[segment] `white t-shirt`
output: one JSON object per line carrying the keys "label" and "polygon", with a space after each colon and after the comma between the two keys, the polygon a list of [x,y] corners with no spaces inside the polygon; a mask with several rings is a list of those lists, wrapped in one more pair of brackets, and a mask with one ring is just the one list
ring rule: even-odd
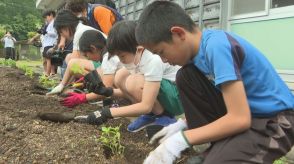
{"label": "white t-shirt", "polygon": [[102,32],[90,26],[85,25],[81,23],[77,23],[79,24],[77,25],[73,40],[73,50],[77,50],[78,52],[79,48],[79,41],[83,33],[88,30],[94,30],[98,31],[106,38],[108,37]]}
{"label": "white t-shirt", "polygon": [[108,58],[109,54],[107,52],[103,57],[102,63],[101,66],[104,75],[115,74],[117,70],[123,67],[122,64],[119,59],[118,56],[112,56],[109,60]]}
{"label": "white t-shirt", "polygon": [[47,32],[44,36],[42,44],[44,44],[41,46],[45,47],[52,46],[56,44],[57,42],[57,40],[58,36],[56,31],[53,25],[54,25],[54,20],[52,20],[48,25],[46,29],[46,33]]}
{"label": "white t-shirt", "polygon": [[145,49],[138,64],[136,65],[135,72],[137,74],[143,74],[145,79],[145,81],[161,81],[162,79],[166,79],[174,82],[175,80],[176,75],[177,71],[182,67],[178,66],[173,66],[167,63],[164,63],[158,55],[154,54],[149,51]]}
{"label": "white t-shirt", "polygon": [[14,37],[10,36],[12,37],[6,37],[3,39],[4,45],[5,48],[9,47],[14,48],[14,42],[16,41]]}

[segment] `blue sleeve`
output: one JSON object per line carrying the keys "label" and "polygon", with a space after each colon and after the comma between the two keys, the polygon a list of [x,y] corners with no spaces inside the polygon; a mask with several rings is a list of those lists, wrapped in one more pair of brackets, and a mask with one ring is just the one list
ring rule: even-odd
{"label": "blue sleeve", "polygon": [[209,71],[213,74],[214,78],[215,86],[218,86],[223,83],[230,81],[241,80],[241,76],[240,72],[241,64],[243,60],[244,56],[244,54],[240,45],[240,44],[226,33],[222,33],[209,39],[206,49],[206,56],[209,68]]}

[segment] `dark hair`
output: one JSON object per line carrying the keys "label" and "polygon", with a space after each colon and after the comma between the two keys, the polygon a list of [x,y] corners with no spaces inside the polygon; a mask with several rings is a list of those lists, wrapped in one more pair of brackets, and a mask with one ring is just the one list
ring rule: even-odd
{"label": "dark hair", "polygon": [[76,28],[80,20],[80,19],[75,16],[71,11],[67,10],[63,10],[59,11],[55,19],[54,23],[54,27],[58,33],[62,32],[60,30],[64,28],[68,28],[72,36],[73,35],[74,35]]}
{"label": "dark hair", "polygon": [[166,1],[155,1],[149,5],[145,8],[140,16],[138,21],[138,25],[136,29],[136,37],[137,41],[140,45],[149,44],[155,44],[159,43],[163,41],[166,42],[170,42],[172,39],[172,35],[170,29],[174,26],[178,26],[184,28],[189,31],[193,32],[196,25],[190,17],[178,4],[172,2]]}
{"label": "dark hair", "polygon": [[107,40],[107,49],[109,53],[109,56],[113,56],[116,53],[120,51],[134,53],[136,53],[136,51],[138,44],[136,41],[135,34],[136,22],[132,21],[127,21],[123,20],[115,24],[110,31]]}
{"label": "dark hair", "polygon": [[50,9],[48,10],[47,10],[42,13],[42,17],[45,18],[47,16],[53,15],[51,16],[55,17],[56,16],[56,12],[54,10]]}
{"label": "dark hair", "polygon": [[116,10],[116,6],[114,2],[111,0],[90,0],[89,3],[94,4],[100,4],[105,5],[112,8]]}
{"label": "dark hair", "polygon": [[68,2],[66,4],[65,8],[75,13],[78,13],[84,11],[82,10],[87,10],[88,4],[85,0],[68,0]]}
{"label": "dark hair", "polygon": [[106,5],[116,10],[116,4],[111,0],[106,0]]}
{"label": "dark hair", "polygon": [[96,30],[86,30],[82,35],[79,41],[79,50],[82,52],[92,52],[91,45],[96,47],[98,49],[104,50],[106,46],[106,39],[101,32],[100,32]]}

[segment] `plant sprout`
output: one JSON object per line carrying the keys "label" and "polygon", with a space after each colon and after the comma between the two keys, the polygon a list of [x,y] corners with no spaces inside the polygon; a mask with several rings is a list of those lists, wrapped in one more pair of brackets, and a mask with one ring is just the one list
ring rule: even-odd
{"label": "plant sprout", "polygon": [[31,78],[33,78],[34,72],[32,68],[27,67],[25,70],[25,75]]}
{"label": "plant sprout", "polygon": [[98,142],[99,142],[104,146],[110,149],[112,153],[112,154],[117,155],[122,155],[124,152],[125,147],[121,145],[120,138],[121,140],[121,135],[119,131],[120,127],[121,126],[113,127],[109,126],[111,127],[102,127],[102,133],[100,137],[98,138]]}
{"label": "plant sprout", "polygon": [[39,77],[39,82],[43,87],[47,88],[51,88],[55,86],[56,86],[57,82],[56,80],[52,79],[50,79],[44,75],[43,75]]}

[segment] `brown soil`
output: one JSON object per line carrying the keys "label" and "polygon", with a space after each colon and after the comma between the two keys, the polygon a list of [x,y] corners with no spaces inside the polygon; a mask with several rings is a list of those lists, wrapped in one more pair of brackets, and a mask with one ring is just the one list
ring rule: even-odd
{"label": "brown soil", "polygon": [[[149,145],[147,137],[145,137],[145,131],[135,133],[131,133],[126,130],[129,120],[125,119],[114,119],[107,122],[105,126],[121,126],[120,130],[122,138],[121,142],[125,147],[125,152],[122,157],[114,156],[108,159],[104,156],[102,145],[94,139],[100,136],[100,127],[72,122],[66,123],[55,123],[41,120],[36,116],[40,112],[46,111],[55,112],[75,112],[79,114],[86,113],[97,110],[98,106],[89,104],[81,105],[70,110],[62,106],[58,102],[58,97],[48,97],[44,95],[47,91],[41,89],[36,85],[37,78],[33,79],[26,77],[22,71],[16,69],[4,67],[0,67],[0,145],[0,163],[129,163],[142,163],[148,154],[154,147]],[[188,156],[185,156],[177,162],[182,163]]]}

